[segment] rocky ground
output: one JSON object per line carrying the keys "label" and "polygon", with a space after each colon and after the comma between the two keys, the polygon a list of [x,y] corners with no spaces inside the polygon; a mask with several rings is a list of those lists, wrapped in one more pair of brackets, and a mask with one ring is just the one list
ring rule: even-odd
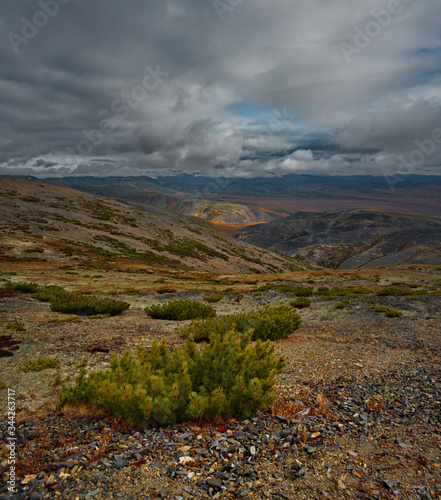
{"label": "rocky ground", "polygon": [[[58,387],[54,386],[55,375],[73,378],[78,371],[78,364],[86,358],[90,368],[106,368],[112,353],[135,348],[136,344],[150,345],[154,338],[167,337],[171,347],[183,342],[174,332],[175,323],[149,319],[141,308],[154,301],[171,299],[151,294],[131,298],[133,308],[115,318],[78,320],[50,311],[49,306],[22,294],[0,297],[0,314],[4,330],[11,338],[14,356],[0,358],[1,378],[8,386],[0,392],[4,409],[8,388],[16,391],[17,494],[8,496],[5,481],[1,490],[2,498],[131,499],[141,498],[179,500],[183,498],[352,499],[402,499],[441,498],[441,345],[440,296],[428,295],[412,301],[402,297],[353,296],[336,309],[341,300],[329,301],[314,296],[312,307],[301,311],[302,327],[287,339],[277,342],[277,352],[285,356],[288,365],[279,379],[279,399],[273,408],[248,421],[231,420],[210,424],[191,422],[165,428],[135,429],[84,408],[59,411],[55,409]],[[289,294],[267,291],[260,294],[228,294],[216,306],[219,314],[293,300]],[[23,374],[17,366],[40,355],[59,358],[61,368]],[[8,471],[7,424],[5,416],[0,426],[1,441],[0,470],[5,480]],[[403,311],[403,317],[388,318],[374,310],[375,303]],[[200,292],[179,292],[181,296],[199,298]]]}

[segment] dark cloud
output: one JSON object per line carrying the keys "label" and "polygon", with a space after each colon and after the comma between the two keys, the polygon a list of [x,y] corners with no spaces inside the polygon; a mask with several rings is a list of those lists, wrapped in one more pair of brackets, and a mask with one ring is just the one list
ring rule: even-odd
{"label": "dark cloud", "polygon": [[[225,9],[214,8],[218,3],[189,0],[126,0],[69,0],[3,0],[0,29],[0,172],[46,175],[66,173],[100,175],[178,169],[220,172],[245,176],[304,171],[334,173],[384,173],[399,167],[402,155],[408,156],[441,125],[441,36],[439,30],[440,0],[422,2],[371,0],[361,3],[347,0],[295,2],[291,0],[224,2]],[[441,145],[436,144],[436,150],[415,166],[422,172],[440,172]]]}

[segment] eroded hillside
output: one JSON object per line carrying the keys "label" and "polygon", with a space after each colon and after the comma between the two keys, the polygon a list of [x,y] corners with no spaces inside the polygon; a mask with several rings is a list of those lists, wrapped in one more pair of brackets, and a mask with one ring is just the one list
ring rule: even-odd
{"label": "eroded hillside", "polygon": [[268,249],[281,251],[286,254],[307,260],[321,266],[346,269],[365,267],[391,266],[399,264],[432,264],[437,265],[441,263],[441,220],[434,217],[410,216],[390,213],[361,210],[347,210],[349,211],[307,212],[299,212],[282,220],[248,227],[233,234],[238,240],[252,243]]}

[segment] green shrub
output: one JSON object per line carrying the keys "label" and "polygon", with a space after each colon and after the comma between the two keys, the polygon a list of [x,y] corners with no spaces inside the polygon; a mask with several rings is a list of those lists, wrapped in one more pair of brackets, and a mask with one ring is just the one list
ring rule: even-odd
{"label": "green shrub", "polygon": [[5,328],[16,331],[26,331],[25,323],[16,319],[15,319],[13,323],[7,323],[5,326]]}
{"label": "green shrub", "polygon": [[224,294],[222,293],[213,293],[205,295],[204,294],[203,299],[206,301],[211,303],[215,303],[218,302],[224,298]]}
{"label": "green shrub", "polygon": [[334,308],[337,310],[340,310],[345,308],[347,304],[344,302],[340,302],[336,304],[335,304]]}
{"label": "green shrub", "polygon": [[245,314],[240,315],[226,315],[218,317],[192,321],[186,325],[182,325],[176,328],[176,332],[181,336],[181,338],[193,340],[196,342],[209,341],[213,335],[219,335],[222,337],[227,332],[232,329],[236,329],[239,331],[244,330],[245,322]]}
{"label": "green shrub", "polygon": [[35,292],[34,297],[39,300],[45,302],[49,302],[58,296],[69,293],[60,286],[52,285],[48,285],[50,286],[39,287],[37,291]]}
{"label": "green shrub", "polygon": [[316,295],[328,295],[330,294],[330,290],[329,287],[324,286],[319,286],[315,292]]}
{"label": "green shrub", "polygon": [[52,369],[60,367],[60,363],[58,357],[54,358],[51,358],[40,356],[35,360],[29,360],[23,365],[19,366],[19,369],[24,373],[41,371],[47,369]]}
{"label": "green shrub", "polygon": [[278,306],[267,306],[258,310],[245,314],[227,315],[202,321],[194,321],[187,325],[178,328],[178,332],[183,338],[192,339],[198,342],[209,340],[214,335],[218,335],[222,336],[231,329],[235,329],[242,333],[252,330],[252,340],[275,340],[289,336],[294,330],[298,329],[301,323],[301,319],[297,312],[288,305],[282,305]]}
{"label": "green shrub", "polygon": [[63,386],[60,393],[59,406],[82,402],[103,408],[116,417],[122,417],[134,424],[143,425],[151,418],[164,425],[189,418],[196,419],[213,419],[219,416],[248,418],[269,407],[275,400],[274,386],[276,381],[276,375],[282,371],[285,365],[284,360],[275,356],[273,344],[260,342],[250,345],[250,334],[230,331],[222,338],[218,335],[213,337],[200,353],[194,342],[187,341],[186,346],[169,352],[164,340],[159,346],[155,340],[149,350],[138,346],[137,356],[132,356],[127,350],[119,360],[114,354],[109,371],[92,372],[88,377],[83,367],[73,387]]}
{"label": "green shrub", "polygon": [[35,293],[38,289],[39,287],[37,283],[29,282],[10,282],[10,281],[5,283],[3,288],[8,291],[14,292],[29,293]]}
{"label": "green shrub", "polygon": [[253,329],[252,339],[255,340],[259,339],[266,340],[277,340],[288,336],[295,330],[299,328],[301,323],[301,319],[297,312],[291,307],[287,305],[271,306],[270,305],[249,313],[243,318],[243,325],[238,325],[238,329],[243,330]]}
{"label": "green shrub", "polygon": [[309,297],[313,295],[313,287],[304,287],[298,286],[300,287],[295,287],[294,294],[298,297]]}
{"label": "green shrub", "polygon": [[6,382],[2,380],[0,380],[0,390],[4,390],[7,386]]}
{"label": "green shrub", "polygon": [[296,308],[300,309],[310,307],[312,303],[311,299],[308,297],[299,297],[295,300],[290,302],[290,305]]}
{"label": "green shrub", "polygon": [[151,317],[155,319],[165,319],[178,321],[199,318],[207,318],[216,316],[216,312],[210,305],[190,300],[175,300],[177,301],[168,302],[164,304],[157,304],[145,308],[145,312]]}
{"label": "green shrub", "polygon": [[376,305],[375,307],[375,311],[378,312],[384,312],[388,311],[388,308],[385,306],[380,305]]}
{"label": "green shrub", "polygon": [[401,317],[403,313],[401,311],[397,310],[388,310],[387,312],[386,310],[385,316],[391,318]]}
{"label": "green shrub", "polygon": [[78,292],[66,292],[59,294],[55,294],[49,298],[52,310],[58,312],[69,314],[84,315],[84,316],[107,315],[113,316],[118,315],[127,310],[130,306],[127,302],[119,301],[108,298],[103,298]]}

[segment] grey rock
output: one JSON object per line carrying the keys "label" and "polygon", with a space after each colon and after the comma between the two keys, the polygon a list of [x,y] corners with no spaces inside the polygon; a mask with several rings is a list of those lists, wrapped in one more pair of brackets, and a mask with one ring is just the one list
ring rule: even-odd
{"label": "grey rock", "polygon": [[383,484],[384,484],[384,486],[390,490],[393,490],[394,486],[394,482],[390,479],[386,479]]}
{"label": "grey rock", "polygon": [[95,490],[94,490],[91,492],[87,494],[86,493],[85,499],[88,500],[93,497],[99,493],[100,489],[99,488]]}

